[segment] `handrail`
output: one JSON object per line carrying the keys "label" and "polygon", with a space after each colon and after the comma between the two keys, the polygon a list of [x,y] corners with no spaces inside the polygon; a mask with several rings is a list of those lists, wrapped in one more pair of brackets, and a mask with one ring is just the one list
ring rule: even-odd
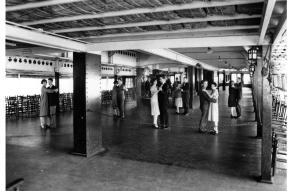
{"label": "handrail", "polygon": [[6,191],[18,191],[20,190],[20,186],[24,183],[24,179],[22,178],[18,178],[20,179],[17,179],[14,181],[10,183],[6,186]]}

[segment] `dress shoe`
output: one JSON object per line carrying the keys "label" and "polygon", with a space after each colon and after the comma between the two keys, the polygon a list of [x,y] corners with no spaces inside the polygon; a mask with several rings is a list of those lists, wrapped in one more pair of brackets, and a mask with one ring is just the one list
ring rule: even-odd
{"label": "dress shoe", "polygon": [[218,132],[214,131],[210,131],[209,134],[214,135],[218,134]]}
{"label": "dress shoe", "polygon": [[206,131],[204,130],[199,129],[198,132],[201,133],[206,133]]}

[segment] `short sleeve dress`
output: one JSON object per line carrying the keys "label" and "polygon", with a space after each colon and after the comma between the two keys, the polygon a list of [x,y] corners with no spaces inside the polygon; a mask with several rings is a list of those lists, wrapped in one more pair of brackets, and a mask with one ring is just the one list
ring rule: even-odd
{"label": "short sleeve dress", "polygon": [[212,98],[217,100],[216,103],[211,102],[209,107],[208,120],[208,121],[212,121],[217,122],[219,121],[219,116],[218,101],[219,93],[218,95],[218,90],[216,90],[218,89],[214,90],[212,94]]}
{"label": "short sleeve dress", "polygon": [[159,105],[158,100],[158,91],[159,93],[157,86],[152,86],[150,89],[152,97],[151,98],[151,115],[160,115]]}

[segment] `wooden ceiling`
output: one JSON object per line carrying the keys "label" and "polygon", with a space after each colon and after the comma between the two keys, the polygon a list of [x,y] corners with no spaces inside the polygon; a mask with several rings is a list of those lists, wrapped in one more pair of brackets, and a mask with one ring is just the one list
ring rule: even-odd
{"label": "wooden ceiling", "polygon": [[[234,37],[239,36],[247,40],[259,35],[258,44],[262,44],[266,36],[272,41],[278,33],[278,27],[281,27],[281,21],[286,11],[286,0],[277,0],[273,1],[259,0],[6,0],[6,20],[12,22],[22,25],[58,34],[76,39],[80,39],[89,43],[100,44],[95,49],[106,46],[110,48],[110,42],[119,43],[120,46],[115,45],[113,46],[120,47],[122,43],[132,41],[131,43],[136,45],[141,44],[146,40],[159,40],[164,43],[161,39],[171,40],[182,39],[186,44],[187,38],[200,38],[200,44],[202,44],[201,38],[207,41],[207,37],[226,37],[230,36]],[[241,62],[245,57],[240,53],[246,50],[242,47],[238,47],[240,50],[230,52],[228,56],[220,51],[219,46],[212,54],[204,54],[206,47],[200,54],[194,47],[191,52],[185,53],[183,49],[176,49],[174,50],[192,58],[204,60],[214,66],[224,67],[230,64],[230,67],[241,68]],[[234,42],[234,46],[244,46]],[[226,46],[233,46],[228,43]],[[195,47],[199,47],[196,42]],[[193,43],[197,41],[192,39]]]}
{"label": "wooden ceiling", "polygon": [[[238,26],[242,29],[249,30],[259,30],[260,21],[262,16],[263,4],[264,0],[238,0],[230,1],[226,0],[222,1],[188,0],[78,0],[69,1],[67,0],[59,0],[57,4],[48,4],[52,0],[45,0],[41,1],[33,0],[6,0],[7,11],[6,18],[9,21],[57,33],[66,36],[76,38],[84,38],[94,36],[100,37],[108,35],[131,34],[144,33],[156,31],[184,31],[205,28],[213,29],[213,27],[220,28],[231,29]],[[39,7],[29,6],[29,4],[33,4],[39,2]]]}

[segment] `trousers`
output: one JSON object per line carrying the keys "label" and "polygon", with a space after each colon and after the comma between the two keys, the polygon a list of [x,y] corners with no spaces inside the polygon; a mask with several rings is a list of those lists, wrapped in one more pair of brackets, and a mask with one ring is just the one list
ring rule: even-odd
{"label": "trousers", "polygon": [[236,108],[237,116],[241,116],[241,112],[240,99],[237,99],[237,103]]}
{"label": "trousers", "polygon": [[203,131],[205,131],[208,120],[208,114],[209,108],[205,108],[201,109],[201,111],[202,112],[200,121],[199,125],[199,129]]}

